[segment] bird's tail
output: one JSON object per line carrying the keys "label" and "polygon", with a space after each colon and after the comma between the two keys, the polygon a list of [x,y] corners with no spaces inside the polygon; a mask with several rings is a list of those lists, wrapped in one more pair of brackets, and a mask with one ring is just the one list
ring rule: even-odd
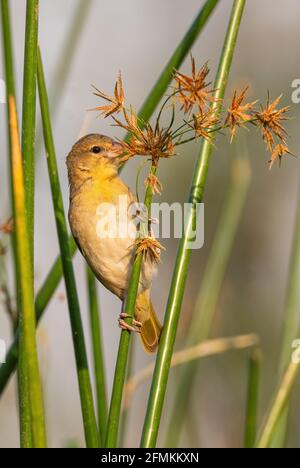
{"label": "bird's tail", "polygon": [[155,353],[158,346],[161,333],[162,327],[156,315],[155,311],[151,302],[150,297],[149,291],[145,291],[138,296],[136,304],[136,319],[142,323],[141,331],[140,335],[145,350],[149,353]]}

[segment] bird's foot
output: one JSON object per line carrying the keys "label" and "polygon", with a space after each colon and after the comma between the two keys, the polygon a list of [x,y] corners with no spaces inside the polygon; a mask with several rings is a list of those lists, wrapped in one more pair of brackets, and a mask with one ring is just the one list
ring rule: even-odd
{"label": "bird's foot", "polygon": [[132,325],[126,323],[124,319],[131,317],[133,317],[132,316],[126,313],[121,313],[118,320],[120,328],[123,330],[126,330],[132,332],[141,333],[141,331],[142,323],[133,319],[132,321]]}

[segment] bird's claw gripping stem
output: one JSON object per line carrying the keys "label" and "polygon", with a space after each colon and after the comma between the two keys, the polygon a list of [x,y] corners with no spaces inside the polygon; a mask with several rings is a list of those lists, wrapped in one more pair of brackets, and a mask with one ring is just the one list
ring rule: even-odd
{"label": "bird's claw gripping stem", "polygon": [[141,331],[142,323],[133,319],[132,324],[133,325],[126,323],[124,319],[127,318],[132,317],[132,316],[126,313],[122,312],[119,317],[119,325],[122,330],[126,330],[132,332],[141,333]]}

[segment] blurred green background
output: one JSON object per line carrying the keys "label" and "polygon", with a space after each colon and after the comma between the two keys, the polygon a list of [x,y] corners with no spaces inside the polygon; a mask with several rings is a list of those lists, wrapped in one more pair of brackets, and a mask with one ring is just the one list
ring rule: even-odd
{"label": "blurred green background", "polygon": [[[110,93],[118,71],[122,70],[127,100],[138,109],[161,70],[203,3],[198,0],[125,0],[88,0],[90,7],[76,50],[65,88],[58,101],[56,97],[61,81],[61,68],[57,66],[78,1],[63,0],[63,14],[60,0],[42,0],[40,7],[40,43],[43,53],[48,86],[51,91],[52,117],[61,179],[66,208],[68,204],[68,188],[65,157],[82,130],[122,137],[120,131],[110,127],[108,122],[85,111],[98,104],[91,93],[91,83]],[[222,289],[212,333],[213,338],[256,332],[261,339],[263,354],[261,414],[266,410],[276,383],[287,279],[298,187],[299,159],[285,158],[281,169],[268,170],[268,156],[257,129],[251,128],[249,132],[243,130],[252,169],[252,180],[249,194]],[[227,95],[231,96],[234,89],[250,84],[250,99],[265,102],[269,90],[272,99],[283,93],[282,104],[291,105],[292,81],[300,76],[298,64],[298,48],[300,3],[296,0],[281,2],[252,0],[247,2],[235,54]],[[238,447],[242,445],[247,373],[245,351],[234,351],[202,360],[190,407],[187,427],[181,446]],[[61,285],[50,305],[38,333],[50,447],[64,446],[69,439],[84,443],[71,337],[64,289]],[[205,199],[205,247],[193,253],[176,347],[183,341],[218,221],[228,181],[230,159],[235,151],[227,135],[219,135],[210,166]],[[36,194],[36,287],[40,286],[58,252],[58,247],[44,153],[39,151]],[[191,142],[172,160],[162,161],[159,173],[164,189],[161,201],[186,201],[198,145]],[[192,51],[199,66],[208,60],[213,81],[221,49],[232,1],[221,0]],[[119,335],[117,319],[120,309],[120,302],[99,285],[109,392],[111,387]],[[18,425],[15,383],[13,379],[0,402],[0,447],[18,447]],[[164,240],[165,251],[154,286],[153,300],[159,316],[163,318],[176,250],[176,242]],[[0,104],[1,139],[0,144],[0,222],[5,221],[9,213],[9,198],[5,104]],[[18,90],[22,85],[25,0],[11,0]],[[138,445],[148,392],[148,383],[137,390],[130,412],[130,425],[126,440],[128,446]],[[83,262],[77,254],[75,264],[83,317],[88,337],[87,303]],[[299,400],[295,399],[291,412],[289,446],[300,447]],[[293,120],[288,123],[291,151],[297,155],[300,147],[298,127],[300,105],[292,105]],[[0,338],[10,341],[10,327],[4,308],[0,304]],[[129,163],[122,176],[130,186],[134,185],[138,160]],[[136,345],[134,371],[144,367],[151,359]],[[166,413],[176,386],[176,369],[169,380]],[[1,56],[0,78],[4,77],[3,65]],[[190,71],[187,60],[182,70]],[[10,278],[12,275],[11,262],[8,258]],[[299,392],[299,385],[295,387],[294,396]]]}

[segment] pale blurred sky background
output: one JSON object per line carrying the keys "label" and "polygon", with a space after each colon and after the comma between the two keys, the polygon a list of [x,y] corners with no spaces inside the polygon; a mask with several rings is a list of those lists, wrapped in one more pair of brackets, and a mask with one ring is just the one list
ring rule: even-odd
{"label": "pale blurred sky background", "polygon": [[[268,156],[257,132],[253,128],[247,139],[253,174],[251,189],[223,287],[212,336],[227,336],[255,331],[260,335],[264,352],[262,410],[265,410],[275,384],[286,283],[298,185],[299,159],[285,158],[280,170],[276,167],[269,173],[267,164]],[[128,102],[139,108],[169,57],[204,2],[199,0],[91,0],[92,5],[81,36],[65,89],[59,103],[58,112],[53,115],[53,126],[61,181],[66,209],[68,205],[68,189],[65,157],[78,136],[88,108],[94,107],[97,103],[91,92],[91,84],[111,92],[118,70],[122,70]],[[250,96],[265,101],[268,89],[273,98],[283,93],[283,104],[291,104],[291,82],[300,77],[298,48],[300,1],[247,0],[227,92],[247,84],[251,86]],[[61,298],[64,288],[61,284],[48,309],[39,329],[40,357],[47,414],[49,446],[64,446],[69,439],[76,439],[82,446],[83,434],[67,305]],[[230,353],[220,357],[205,359],[193,397],[201,447],[241,446],[244,411],[246,379],[245,354]],[[184,335],[184,319],[188,320],[217,223],[228,177],[229,160],[232,150],[226,137],[220,136],[211,161],[206,194],[206,246],[193,254],[178,338]],[[40,40],[48,86],[53,97],[59,84],[57,66],[78,0],[40,0]],[[58,251],[58,247],[44,154],[42,150],[37,164],[36,189],[36,287],[41,285]],[[199,65],[209,60],[213,80],[223,42],[232,0],[221,0],[192,51]],[[165,189],[161,200],[174,201],[186,199],[198,145],[190,144],[174,159],[161,164],[160,177]],[[119,337],[117,318],[121,303],[103,288],[99,286],[109,392],[111,385]],[[0,447],[18,447],[18,427],[15,380],[13,380],[0,402]],[[22,90],[25,0],[10,0],[13,25],[18,98]],[[5,105],[0,105],[0,201],[0,221],[5,220],[9,213],[6,123]],[[154,288],[154,303],[162,319],[174,261],[176,242],[163,242],[167,248]],[[149,386],[144,384],[134,398],[127,441],[130,446],[138,444]],[[78,254],[74,262],[86,335],[89,335],[84,271],[82,259]],[[300,107],[294,104],[292,113],[295,119],[288,123],[291,151],[300,154],[298,122]],[[110,127],[108,122],[91,115],[89,130],[120,137],[121,133]],[[290,444],[299,447],[300,423],[295,410],[292,417]],[[0,337],[10,341],[10,328],[4,310],[0,307]],[[130,162],[122,175],[129,184],[134,184],[137,162]],[[137,346],[135,369],[140,369],[151,359]],[[176,383],[172,372],[168,397]],[[0,65],[0,78],[4,78],[2,59]],[[188,438],[184,438],[184,446],[194,443]],[[190,70],[186,60],[182,70]]]}

